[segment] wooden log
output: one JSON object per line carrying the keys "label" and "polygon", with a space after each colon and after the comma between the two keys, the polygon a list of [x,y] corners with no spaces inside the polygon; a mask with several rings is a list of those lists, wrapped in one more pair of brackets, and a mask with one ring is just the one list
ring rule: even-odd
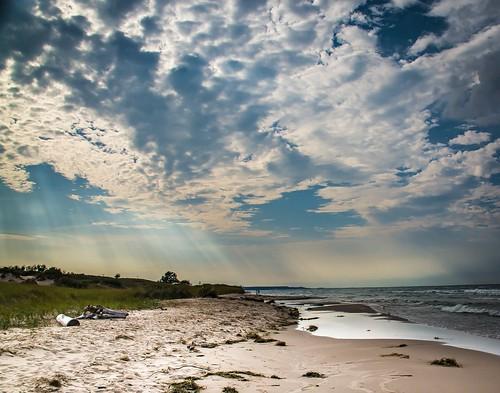
{"label": "wooden log", "polygon": [[79,326],[80,324],[80,322],[76,319],[70,317],[63,314],[59,314],[56,318],[56,321],[63,326]]}

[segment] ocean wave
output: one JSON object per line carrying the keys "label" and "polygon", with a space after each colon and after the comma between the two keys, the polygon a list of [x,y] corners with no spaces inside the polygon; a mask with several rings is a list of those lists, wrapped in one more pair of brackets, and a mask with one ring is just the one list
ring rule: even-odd
{"label": "ocean wave", "polygon": [[443,311],[455,313],[462,313],[483,314],[498,317],[500,317],[500,311],[483,308],[479,308],[473,307],[466,305],[460,304],[456,304],[458,305],[451,306],[447,306],[441,307],[442,312]]}
{"label": "ocean wave", "polygon": [[479,289],[467,289],[463,292],[470,294],[476,294],[490,296],[500,296],[500,289],[492,289],[494,288],[486,289],[481,289],[477,288]]}

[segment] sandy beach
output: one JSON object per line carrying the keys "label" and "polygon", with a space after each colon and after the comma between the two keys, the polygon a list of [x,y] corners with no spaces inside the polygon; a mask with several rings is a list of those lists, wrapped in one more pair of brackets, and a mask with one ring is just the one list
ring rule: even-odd
{"label": "sandy beach", "polygon": [[[0,392],[168,392],[174,383],[193,377],[204,392],[222,392],[225,387],[233,387],[239,392],[441,392],[498,392],[500,381],[500,357],[480,352],[444,346],[435,342],[404,340],[339,340],[316,336],[297,330],[288,309],[261,302],[229,299],[189,299],[164,302],[162,309],[133,311],[126,320],[83,320],[78,327],[65,328],[57,325],[32,329],[11,329],[0,332]],[[462,367],[458,368],[430,365],[431,361],[444,357],[454,358]],[[320,377],[305,377],[308,372],[318,373]]]}

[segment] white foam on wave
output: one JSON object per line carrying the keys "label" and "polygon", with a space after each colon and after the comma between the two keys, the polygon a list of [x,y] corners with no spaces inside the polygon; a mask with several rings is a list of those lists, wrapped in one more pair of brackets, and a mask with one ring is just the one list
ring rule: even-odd
{"label": "white foam on wave", "polygon": [[491,288],[487,289],[482,288],[479,288],[475,289],[467,289],[463,292],[470,294],[476,294],[490,296],[500,296],[500,289],[495,289]]}
{"label": "white foam on wave", "polygon": [[441,307],[442,312],[443,311],[455,313],[463,313],[482,314],[486,314],[492,316],[500,317],[500,311],[483,308],[479,308],[473,307],[466,305],[461,304],[457,304],[453,306],[445,306]]}

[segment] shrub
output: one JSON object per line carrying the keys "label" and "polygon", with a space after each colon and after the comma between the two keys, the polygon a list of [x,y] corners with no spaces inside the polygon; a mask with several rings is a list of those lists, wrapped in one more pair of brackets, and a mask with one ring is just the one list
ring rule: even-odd
{"label": "shrub", "polygon": [[211,284],[203,284],[199,289],[198,293],[198,297],[209,298],[217,298],[218,296],[217,292],[216,291]]}

